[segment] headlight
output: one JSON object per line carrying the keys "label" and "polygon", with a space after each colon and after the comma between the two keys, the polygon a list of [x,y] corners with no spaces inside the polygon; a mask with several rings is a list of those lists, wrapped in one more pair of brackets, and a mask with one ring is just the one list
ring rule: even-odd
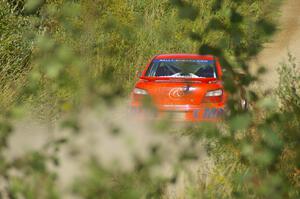
{"label": "headlight", "polygon": [[133,93],[139,95],[147,95],[148,94],[147,91],[139,88],[134,88]]}
{"label": "headlight", "polygon": [[222,96],[223,92],[223,90],[221,89],[217,89],[219,90],[208,91],[205,96],[208,97],[213,97]]}

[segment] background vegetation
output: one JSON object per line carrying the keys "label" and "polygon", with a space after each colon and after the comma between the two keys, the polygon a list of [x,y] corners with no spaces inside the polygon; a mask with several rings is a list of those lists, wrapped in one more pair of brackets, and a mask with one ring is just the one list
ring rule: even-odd
{"label": "background vegetation", "polygon": [[[231,113],[224,122],[226,127],[220,128],[210,124],[191,127],[176,133],[189,139],[191,143],[207,140],[208,152],[215,163],[210,182],[205,184],[198,183],[190,185],[182,198],[299,198],[299,104],[299,69],[293,57],[279,69],[281,77],[276,94],[264,95],[248,87],[265,69],[259,68],[256,75],[250,74],[247,62],[261,50],[262,46],[276,30],[274,23],[280,2],[275,0],[222,0],[201,0],[197,1],[165,0],[161,1],[139,0],[120,0],[78,1],[2,0],[0,4],[0,61],[1,71],[0,84],[2,91],[0,95],[1,116],[0,121],[0,180],[4,186],[0,191],[0,198],[63,198],[65,194],[60,192],[56,184],[58,175],[49,168],[65,160],[57,158],[57,150],[76,134],[72,134],[67,138],[50,140],[45,150],[31,152],[17,159],[10,159],[5,155],[8,148],[7,141],[13,133],[12,121],[26,110],[32,115],[48,122],[62,121],[63,126],[76,132],[80,132],[79,116],[82,110],[114,106],[116,101],[127,97],[136,79],[134,75],[137,68],[142,68],[153,55],[161,53],[207,53],[219,56],[223,65],[228,69],[225,80],[226,89],[233,95],[228,103]],[[117,169],[105,169],[99,161],[92,158],[86,169],[86,176],[74,180],[72,191],[73,197],[84,198],[167,198],[166,189],[168,185],[176,183],[177,172],[171,178],[155,177],[151,171],[165,158],[160,152],[159,147],[150,147],[151,155],[147,160],[137,160],[133,171],[127,172]],[[198,157],[197,151],[192,146],[177,156],[182,164]],[[237,100],[242,93],[251,103],[251,109],[246,111],[239,110]],[[242,70],[245,75],[241,76],[236,70]],[[114,129],[114,133],[123,131]]]}

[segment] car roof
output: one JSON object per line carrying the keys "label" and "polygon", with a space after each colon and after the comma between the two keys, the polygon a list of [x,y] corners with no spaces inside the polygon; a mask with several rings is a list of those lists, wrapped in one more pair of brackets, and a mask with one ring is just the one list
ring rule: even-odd
{"label": "car roof", "polygon": [[154,59],[193,59],[210,60],[214,60],[214,56],[212,55],[208,55],[192,54],[159,54],[161,55],[157,55]]}

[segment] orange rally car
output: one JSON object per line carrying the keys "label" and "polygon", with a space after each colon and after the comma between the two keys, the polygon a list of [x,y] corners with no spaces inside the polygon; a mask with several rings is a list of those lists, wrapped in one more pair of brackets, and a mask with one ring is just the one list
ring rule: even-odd
{"label": "orange rally car", "polygon": [[221,66],[217,58],[211,55],[185,54],[162,54],[154,57],[150,62],[142,73],[132,92],[131,108],[135,111],[140,112],[143,110],[145,99],[151,99],[153,106],[156,110],[156,117],[159,118],[170,114],[173,120],[187,121],[217,121],[221,119],[224,114],[224,110],[226,102],[226,94],[223,87],[222,80],[222,71]]}

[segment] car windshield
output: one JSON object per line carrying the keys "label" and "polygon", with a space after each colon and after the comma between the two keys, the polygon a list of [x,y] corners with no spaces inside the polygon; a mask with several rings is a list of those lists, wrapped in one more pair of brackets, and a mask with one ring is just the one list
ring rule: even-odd
{"label": "car windshield", "polygon": [[185,77],[192,78],[216,78],[217,76],[216,72],[215,61],[211,60],[189,60],[177,59],[179,60],[173,59],[161,59],[157,60],[153,60],[153,61],[148,69],[146,73],[146,76],[151,77],[174,77],[179,78],[177,77],[187,78]]}

